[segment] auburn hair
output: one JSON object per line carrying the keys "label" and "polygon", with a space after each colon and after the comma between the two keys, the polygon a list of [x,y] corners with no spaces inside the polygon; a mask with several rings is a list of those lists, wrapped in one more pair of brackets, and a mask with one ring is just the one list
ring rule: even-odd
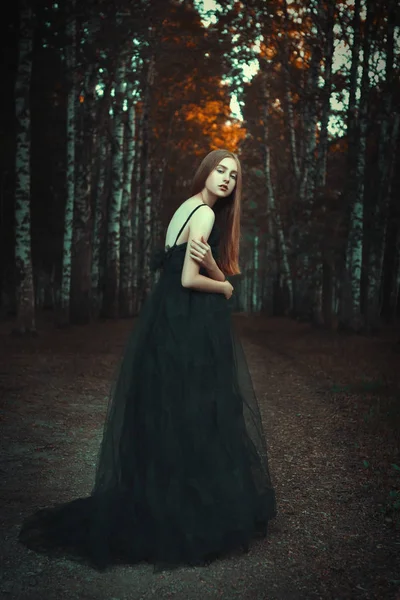
{"label": "auburn hair", "polygon": [[237,175],[235,188],[230,195],[224,198],[218,198],[213,207],[215,215],[215,221],[220,231],[219,257],[216,261],[220,269],[227,275],[237,275],[241,273],[239,266],[240,227],[241,207],[242,174],[240,161],[234,153],[224,149],[212,150],[204,159],[203,159],[194,176],[192,184],[192,194],[194,195],[199,193],[204,189],[206,181],[209,175],[218,165],[225,158],[231,158],[235,160],[237,167]]}

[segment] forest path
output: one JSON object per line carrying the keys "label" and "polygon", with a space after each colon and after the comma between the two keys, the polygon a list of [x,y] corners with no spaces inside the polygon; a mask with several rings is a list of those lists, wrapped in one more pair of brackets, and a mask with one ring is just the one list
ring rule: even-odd
{"label": "forest path", "polygon": [[65,559],[49,559],[28,550],[15,539],[23,519],[38,507],[90,494],[110,379],[133,321],[105,322],[56,332],[46,321],[40,324],[41,336],[34,340],[9,338],[10,324],[0,323],[0,384],[2,420],[1,488],[2,522],[0,597],[24,600],[165,600],[235,600],[372,599],[383,600],[400,599],[400,559],[399,510],[395,508],[393,491],[400,490],[400,474],[392,465],[399,464],[399,354],[395,353],[394,336],[390,331],[378,338],[326,334],[290,320],[235,316],[259,401],[266,433],[271,473],[277,494],[278,517],[271,523],[267,539],[254,542],[248,554],[218,560],[206,568],[186,568],[154,574],[151,565],[121,566],[103,574]]}

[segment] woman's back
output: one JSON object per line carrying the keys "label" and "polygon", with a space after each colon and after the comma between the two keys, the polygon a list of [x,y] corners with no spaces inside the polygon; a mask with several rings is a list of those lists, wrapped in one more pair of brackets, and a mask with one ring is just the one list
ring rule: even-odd
{"label": "woman's back", "polygon": [[187,241],[188,239],[189,223],[187,223],[177,240],[178,234],[182,226],[188,218],[191,212],[198,206],[205,205],[197,199],[190,198],[181,204],[175,212],[171,219],[167,229],[165,243],[165,248],[173,246],[176,241],[176,246]]}

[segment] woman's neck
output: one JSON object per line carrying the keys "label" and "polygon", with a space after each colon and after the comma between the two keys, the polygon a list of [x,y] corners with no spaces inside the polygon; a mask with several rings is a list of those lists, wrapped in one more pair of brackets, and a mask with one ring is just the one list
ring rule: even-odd
{"label": "woman's neck", "polygon": [[206,204],[211,207],[213,207],[217,199],[217,195],[210,193],[205,187],[198,195],[201,200]]}

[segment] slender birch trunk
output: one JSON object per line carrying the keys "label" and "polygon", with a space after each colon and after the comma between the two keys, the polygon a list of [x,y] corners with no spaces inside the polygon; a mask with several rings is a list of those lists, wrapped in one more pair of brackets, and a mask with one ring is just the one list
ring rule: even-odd
{"label": "slender birch trunk", "polygon": [[[316,177],[317,124],[318,118],[317,100],[319,95],[318,82],[320,69],[321,53],[319,45],[315,44],[312,50],[308,81],[308,120],[304,122],[305,144],[304,166],[300,188],[300,197],[304,199],[304,211],[306,220],[305,235],[312,220],[312,207],[314,200],[314,196]],[[311,304],[312,310],[312,322],[317,325],[322,325],[322,256],[318,250],[314,255],[312,273],[308,276],[310,260],[310,256],[306,252],[303,256],[302,266],[304,274],[301,291],[305,304]]]}
{"label": "slender birch trunk", "polygon": [[351,278],[352,316],[350,324],[352,329],[359,330],[363,325],[363,319],[361,313],[361,285],[363,242],[364,199],[364,183],[366,160],[366,153],[367,131],[369,99],[369,64],[371,41],[372,8],[367,5],[367,16],[363,44],[363,66],[361,86],[361,93],[359,109],[358,148],[355,166],[355,195],[351,213],[348,247],[347,251],[350,256],[347,263],[351,265]]}
{"label": "slender birch trunk", "polygon": [[99,287],[100,281],[100,267],[101,245],[104,219],[104,196],[108,146],[106,137],[103,133],[99,140],[99,152],[97,168],[97,182],[94,206],[94,216],[92,250],[91,279],[91,284],[92,288],[91,292],[92,312],[95,319],[100,314],[101,308],[101,296]]}
{"label": "slender birch trunk", "polygon": [[[299,156],[292,96],[290,82],[290,54],[288,28],[289,24],[289,18],[286,0],[283,3],[284,21],[283,55],[281,62],[283,72],[284,92],[285,120],[286,128],[288,133],[290,154],[295,185],[294,190],[295,201],[301,206],[304,214],[304,220],[300,229],[302,238],[307,236],[309,224],[311,220],[311,209],[314,192],[316,166],[315,161],[315,152],[317,140],[317,106],[320,53],[318,44],[313,45],[310,65],[306,78],[306,84],[302,90],[305,97],[303,115],[302,113],[303,133],[301,144],[302,156]],[[309,286],[307,273],[309,269],[309,257],[305,254],[297,257],[298,269],[302,273],[302,277],[294,281],[296,292],[293,299],[295,312],[301,312],[304,305],[308,302]],[[316,287],[317,281],[312,283]]]}
{"label": "slender birch trunk", "polygon": [[399,113],[393,118],[394,91],[395,87],[394,74],[394,31],[396,19],[396,0],[391,0],[387,20],[386,65],[386,79],[382,102],[382,112],[378,148],[378,186],[371,222],[376,227],[370,248],[368,265],[367,298],[366,316],[368,327],[374,330],[378,329],[380,324],[380,296],[384,255],[390,198],[390,183],[399,131]]}
{"label": "slender birch trunk", "polygon": [[69,81],[69,87],[67,99],[67,118],[66,123],[67,137],[66,194],[66,199],[64,213],[64,229],[63,244],[61,290],[59,324],[64,325],[68,324],[70,320],[71,269],[72,253],[73,223],[73,216],[75,193],[75,153],[76,133],[75,112],[77,92],[76,79],[76,30],[75,1],[73,0],[71,7],[71,12],[67,17],[67,39],[66,58],[67,74]]}
{"label": "slender birch trunk", "polygon": [[[92,301],[91,297],[92,283],[91,277],[92,257],[92,207],[91,198],[92,194],[93,148],[95,128],[94,122],[95,100],[95,90],[98,79],[98,72],[96,66],[92,66],[85,74],[80,84],[79,94],[76,98],[75,111],[75,185],[74,218],[72,252],[71,273],[71,320],[76,323],[88,323],[92,317]],[[91,26],[87,32],[88,40],[93,35]]]}
{"label": "slender birch trunk", "polygon": [[274,241],[273,230],[271,220],[271,215],[268,218],[268,227],[267,231],[263,236],[263,248],[261,264],[262,265],[261,282],[261,310],[268,316],[272,316],[273,312],[274,274],[276,270],[274,265],[275,263],[275,251],[273,245]]}
{"label": "slender birch trunk", "polygon": [[319,137],[318,154],[316,166],[315,187],[320,190],[325,186],[326,178],[326,170],[328,147],[328,124],[331,111],[330,104],[332,89],[332,68],[334,49],[334,15],[335,7],[334,0],[328,0],[327,6],[326,29],[325,33],[326,37],[325,50],[324,86],[322,96],[321,125]]}
{"label": "slender birch trunk", "polygon": [[108,216],[107,253],[107,267],[104,303],[104,313],[106,317],[118,318],[118,308],[120,277],[120,234],[121,208],[123,188],[123,143],[124,131],[123,114],[125,63],[124,58],[117,67],[115,83],[114,120],[113,124],[112,145],[112,187],[110,207]]}
{"label": "slender birch trunk", "polygon": [[242,301],[243,310],[247,315],[250,311],[249,306],[249,295],[250,297],[249,290],[249,271],[247,267],[244,272],[244,275],[242,281],[241,291]]}
{"label": "slender birch trunk", "polygon": [[127,86],[126,95],[128,106],[125,124],[125,139],[126,149],[124,159],[124,174],[123,189],[121,211],[121,274],[120,297],[120,315],[128,317],[133,315],[133,284],[132,261],[132,207],[133,203],[132,194],[132,180],[135,157],[135,122],[136,118],[135,109],[132,96],[133,90],[132,82],[128,82]]}
{"label": "slender birch trunk", "polygon": [[260,296],[259,292],[260,286],[259,260],[259,236],[255,234],[253,245],[253,270],[254,274],[253,293],[253,312],[260,312]]}
{"label": "slender birch trunk", "polygon": [[[152,204],[153,210],[153,242],[162,239],[161,245],[165,244],[164,243],[163,235],[164,236],[163,224],[161,219],[162,207],[162,203],[166,171],[168,162],[170,155],[170,147],[175,113],[175,109],[172,109],[168,124],[167,134],[164,146],[164,150],[158,172],[158,190]],[[160,273],[152,273],[152,281],[153,283],[158,280]]]}
{"label": "slender birch trunk", "polygon": [[[326,11],[325,46],[325,51],[324,86],[322,95],[321,124],[316,165],[315,182],[315,187],[319,196],[324,192],[326,177],[328,146],[328,127],[330,112],[330,102],[332,90],[332,68],[334,49],[334,19],[335,7],[334,0],[328,0]],[[329,277],[333,277],[333,258],[330,251],[329,253],[323,251],[321,257],[321,263],[318,269],[319,280],[314,291],[314,305],[316,313],[314,316],[314,320],[323,322],[327,328],[331,328],[333,320],[332,309],[333,311],[333,282],[329,281]]]}
{"label": "slender birch trunk", "polygon": [[283,3],[284,17],[285,15],[284,26],[283,58],[282,63],[284,82],[284,91],[285,109],[287,117],[288,132],[290,143],[290,153],[294,177],[297,184],[297,188],[300,189],[301,174],[297,149],[296,131],[292,97],[290,86],[290,81],[289,70],[290,66],[289,43],[288,31],[289,19],[287,7],[287,0],[284,0]]}
{"label": "slender birch trunk", "polygon": [[[390,168],[388,178],[389,183],[387,190],[388,206],[391,202],[392,193],[391,184],[394,174],[394,167],[397,154],[399,147],[400,119],[400,115],[398,112],[394,118],[393,130],[391,140],[391,145],[389,149],[391,158]],[[396,302],[394,305],[394,314],[396,314],[397,302],[399,295],[400,287],[399,289],[400,279],[400,225],[398,225],[398,231],[396,251],[398,270],[396,281]],[[397,202],[394,198],[393,203]],[[386,235],[385,237],[385,243],[386,241]],[[399,208],[398,211],[400,213]]]}
{"label": "slender birch trunk", "polygon": [[354,9],[354,14],[352,27],[353,31],[353,39],[350,74],[349,89],[349,99],[347,115],[347,139],[348,143],[347,166],[347,174],[348,178],[346,182],[347,186],[347,194],[350,205],[354,192],[353,182],[354,168],[358,150],[357,131],[357,98],[356,98],[358,87],[358,71],[360,60],[361,39],[360,24],[360,20],[361,0],[355,0]]}
{"label": "slender birch trunk", "polygon": [[80,94],[76,100],[75,117],[76,128],[75,137],[75,163],[77,167],[75,173],[75,191],[72,245],[71,278],[71,299],[70,312],[72,322],[82,324],[90,322],[91,316],[91,272],[92,250],[91,177],[91,155],[90,148],[92,137],[88,117],[89,105],[88,93],[89,87],[89,73],[86,73]]}
{"label": "slender birch trunk", "polygon": [[143,106],[142,141],[142,172],[140,184],[140,188],[143,204],[143,258],[142,277],[141,302],[142,304],[150,291],[151,281],[150,264],[152,237],[152,218],[151,172],[150,149],[150,128],[149,124],[150,110],[151,87],[153,83],[155,62],[155,57],[153,53],[150,58],[149,62]]}
{"label": "slender birch trunk", "polygon": [[15,332],[21,335],[36,334],[34,290],[31,248],[31,223],[30,204],[31,184],[30,161],[31,140],[30,135],[30,91],[32,67],[32,58],[34,19],[33,11],[25,6],[21,11],[20,18],[20,28],[18,65],[15,89],[16,131],[16,148],[15,171],[16,180],[15,199],[15,264],[17,280],[16,297],[16,305],[17,311]]}
{"label": "slender birch trunk", "polygon": [[271,157],[269,135],[269,116],[268,112],[270,99],[268,86],[266,80],[266,75],[264,72],[263,79],[264,102],[263,111],[264,145],[265,151],[265,161],[264,170],[267,187],[268,205],[267,218],[270,219],[273,217],[276,231],[279,242],[279,248],[281,255],[282,273],[284,282],[288,289],[289,303],[288,311],[292,312],[293,308],[293,289],[287,250],[280,214],[276,208],[275,195],[271,172]]}
{"label": "slender birch trunk", "polygon": [[140,270],[140,263],[142,240],[141,217],[141,188],[140,183],[141,181],[142,145],[143,113],[138,121],[137,148],[135,154],[135,162],[134,167],[135,179],[134,202],[133,208],[132,227],[133,253],[132,265],[133,277],[133,295],[134,305],[133,309],[135,315],[140,311],[140,289],[141,285]]}
{"label": "slender birch trunk", "polygon": [[159,184],[157,198],[157,208],[161,211],[163,193],[164,189],[165,177],[168,161],[170,153],[171,140],[173,128],[175,113],[174,109],[169,119],[166,139],[165,142],[165,150],[163,153],[159,170],[159,176],[158,174]]}
{"label": "slender birch trunk", "polygon": [[[361,36],[360,29],[360,20],[361,0],[355,0],[354,9],[354,14],[352,26],[353,32],[353,38],[351,64],[349,86],[349,99],[347,113],[347,174],[344,195],[348,212],[349,226],[349,236],[351,235],[352,227],[352,219],[351,215],[354,207],[356,193],[355,184],[355,165],[357,158],[358,150],[357,127],[358,129],[357,110],[358,70],[360,59]],[[352,254],[347,248],[345,254],[345,263],[341,280],[342,281],[340,293],[340,320],[347,326],[349,326],[353,318],[354,307],[352,298],[353,294],[352,271]]]}
{"label": "slender birch trunk", "polygon": [[318,88],[319,66],[321,58],[321,52],[318,45],[313,46],[308,76],[307,95],[307,112],[308,116],[304,123],[303,127],[305,139],[304,157],[302,177],[300,185],[300,198],[304,200],[304,205],[306,217],[306,222],[309,222],[311,213],[311,205],[314,193],[315,177],[316,166],[315,153],[317,142],[317,123],[318,117],[317,106]]}
{"label": "slender birch trunk", "polygon": [[391,290],[390,306],[391,318],[393,322],[396,322],[396,318],[398,313],[398,308],[400,300],[400,227],[398,225],[396,235],[396,242],[394,246],[395,250],[395,256],[393,262],[394,267],[393,270]]}
{"label": "slender birch trunk", "polygon": [[153,237],[152,201],[153,201],[151,190],[151,161],[148,157],[145,167],[146,174],[145,178],[144,199],[144,262],[143,266],[144,284],[142,300],[143,302],[149,293],[152,283],[152,274],[149,269],[152,243]]}

